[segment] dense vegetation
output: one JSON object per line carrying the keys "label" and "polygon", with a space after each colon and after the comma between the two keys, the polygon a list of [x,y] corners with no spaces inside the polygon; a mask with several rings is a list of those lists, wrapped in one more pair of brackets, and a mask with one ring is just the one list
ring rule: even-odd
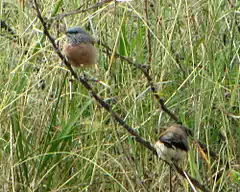
{"label": "dense vegetation", "polygon": [[[158,90],[159,96],[164,99],[167,108],[173,112],[183,124],[192,130],[193,138],[189,137],[190,152],[182,168],[211,191],[240,191],[240,59],[239,52],[240,38],[239,1],[215,0],[201,0],[197,1],[171,0],[134,1],[118,3],[111,1],[97,6],[97,1],[91,0],[74,1],[64,0],[53,1],[39,0],[39,6],[52,36],[61,48],[65,41],[64,31],[71,26],[82,26],[99,40],[99,70],[90,69],[84,70],[88,76],[100,79],[103,83],[90,82],[93,88],[120,116],[127,124],[136,129],[140,136],[154,144],[163,129],[174,122],[168,115],[160,110],[158,103],[154,98],[147,81],[142,72],[131,63],[109,54],[101,43],[108,46],[115,52],[137,63],[150,66],[150,74]],[[69,72],[62,64],[49,41],[43,33],[43,26],[36,16],[32,1],[14,0],[1,1],[0,12],[1,16],[0,77],[0,181],[1,191],[168,191],[169,170],[167,165],[160,160],[150,151],[135,141],[133,137],[114,120],[108,112],[97,103],[80,83],[72,78]],[[174,172],[173,183],[174,191],[191,191],[190,184]],[[203,152],[195,140],[199,140],[207,146],[207,152]],[[210,149],[218,153],[216,158],[210,157]],[[71,12],[72,14],[62,16],[62,14]],[[76,70],[79,75],[83,72]]]}

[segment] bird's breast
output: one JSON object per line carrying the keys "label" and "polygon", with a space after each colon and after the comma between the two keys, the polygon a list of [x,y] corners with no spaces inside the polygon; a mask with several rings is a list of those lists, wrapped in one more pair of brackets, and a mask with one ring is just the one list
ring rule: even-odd
{"label": "bird's breast", "polygon": [[74,45],[68,44],[64,46],[64,54],[67,58],[71,65],[77,68],[83,68],[90,67],[97,63],[97,51],[95,47],[90,43],[81,43],[77,45]]}
{"label": "bird's breast", "polygon": [[158,157],[164,160],[169,162],[174,161],[176,161],[177,162],[182,160],[186,155],[186,151],[182,150],[178,148],[170,148],[160,141],[157,141],[155,144],[156,152],[157,150]]}

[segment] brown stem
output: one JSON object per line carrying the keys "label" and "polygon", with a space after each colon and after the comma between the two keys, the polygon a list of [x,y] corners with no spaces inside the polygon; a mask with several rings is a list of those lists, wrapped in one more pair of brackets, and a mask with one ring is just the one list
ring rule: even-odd
{"label": "brown stem", "polygon": [[[101,98],[100,97],[96,92],[94,92],[90,84],[83,78],[78,76],[76,73],[72,68],[70,64],[62,54],[59,49],[54,40],[49,33],[47,27],[46,23],[43,18],[39,9],[38,5],[37,0],[33,0],[35,6],[34,8],[36,12],[37,16],[42,24],[44,29],[44,33],[49,39],[55,51],[60,58],[67,67],[69,70],[72,76],[80,82],[88,91],[92,96],[103,108],[109,112],[114,119],[132,135],[135,139],[138,142],[153,152],[153,154],[157,156],[157,154],[156,150],[152,144],[148,141],[139,136],[138,133],[123,120],[120,117],[117,113],[113,111],[112,107]],[[189,178],[195,186],[205,192],[209,191],[200,183],[196,180],[189,176]],[[183,172],[180,168],[175,165],[177,172],[185,178],[186,178]]]}
{"label": "brown stem", "polygon": [[[182,124],[177,117],[168,109],[164,103],[164,100],[161,98],[160,97],[154,84],[152,80],[153,80],[151,76],[149,74],[149,66],[144,65],[135,63],[128,58],[125,57],[117,53],[115,53],[115,56],[125,61],[126,61],[136,67],[140,69],[146,78],[148,82],[149,86],[150,86],[155,99],[159,102],[161,109],[169,115],[171,119],[175,121],[176,123],[181,124]],[[98,43],[100,44],[108,50],[103,50],[104,52],[108,54],[112,54],[113,53],[112,51],[108,46],[103,43]]]}
{"label": "brown stem", "polygon": [[[147,29],[147,35],[148,47],[148,51],[149,57],[148,60],[150,64],[152,60],[152,59],[151,40],[151,36],[149,28],[148,27]],[[144,3],[145,19],[148,26],[149,27],[151,25],[149,25],[148,10],[148,0],[145,0]]]}
{"label": "brown stem", "polygon": [[105,0],[100,2],[99,2],[86,9],[82,9],[84,10],[78,8],[78,9],[72,11],[67,13],[60,14],[50,18],[50,20],[56,20],[60,19],[60,20],[64,18],[64,17],[71,16],[77,14],[86,12],[92,9],[95,9],[102,6],[103,5],[112,1],[114,0]]}

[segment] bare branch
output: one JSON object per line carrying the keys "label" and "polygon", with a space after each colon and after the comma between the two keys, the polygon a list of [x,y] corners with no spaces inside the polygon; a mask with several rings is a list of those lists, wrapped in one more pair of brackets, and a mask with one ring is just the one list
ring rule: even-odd
{"label": "bare branch", "polygon": [[[78,76],[74,70],[72,68],[70,64],[62,54],[59,49],[54,40],[49,33],[45,22],[42,16],[38,5],[37,0],[33,0],[35,6],[34,8],[36,12],[37,16],[42,24],[44,29],[44,33],[48,38],[50,41],[55,51],[60,58],[67,67],[69,70],[72,76],[80,82],[88,91],[92,96],[103,108],[109,112],[114,119],[132,135],[135,139],[138,142],[153,152],[154,155],[157,155],[156,149],[154,147],[150,142],[144,139],[138,135],[138,133],[123,120],[120,117],[117,113],[113,111],[112,107],[107,103],[95,92],[93,90],[90,84],[83,78]],[[194,185],[200,189],[205,192],[209,192],[208,191],[203,185],[193,178],[189,176],[189,178]],[[185,178],[186,178],[183,171],[177,166],[173,166],[176,168],[177,172]]]}
{"label": "bare branch", "polygon": [[[181,124],[182,124],[176,116],[168,109],[164,103],[164,100],[161,98],[160,97],[154,84],[152,80],[153,80],[151,76],[149,74],[149,66],[135,63],[128,58],[125,57],[117,53],[115,53],[115,56],[129,63],[138,68],[142,71],[148,82],[148,84],[150,87],[153,93],[155,99],[159,102],[161,109],[169,115],[171,119],[175,121],[176,123]],[[107,50],[103,51],[108,54],[113,54],[112,50],[106,45],[102,43],[98,43],[107,49]]]}
{"label": "bare branch", "polygon": [[90,7],[86,9],[82,9],[84,10],[78,8],[78,9],[72,11],[67,13],[60,14],[50,18],[50,20],[57,20],[61,19],[60,20],[64,18],[64,17],[71,16],[77,14],[86,12],[92,9],[95,9],[103,5],[112,1],[114,0],[105,0],[100,2],[99,2]]}

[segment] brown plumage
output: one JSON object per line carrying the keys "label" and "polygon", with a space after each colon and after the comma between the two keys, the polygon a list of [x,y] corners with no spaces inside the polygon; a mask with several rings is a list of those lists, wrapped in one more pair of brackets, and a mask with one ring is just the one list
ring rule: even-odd
{"label": "brown plumage", "polygon": [[182,160],[183,160],[187,153],[188,149],[188,145],[187,136],[184,126],[176,124],[174,124],[168,128],[160,135],[159,140],[155,143],[155,147],[157,151],[159,157],[164,160],[169,162],[173,161],[173,162],[177,163]]}
{"label": "brown plumage", "polygon": [[64,53],[70,63],[73,67],[80,68],[87,68],[91,67],[95,64],[97,64],[97,51],[95,47],[90,43],[81,43],[77,45],[70,45],[72,44],[65,45],[64,49]]}
{"label": "brown plumage", "polygon": [[88,68],[94,66],[94,64],[97,64],[97,50],[94,46],[94,40],[92,36],[87,32],[83,29],[79,27],[73,27],[68,30],[67,30],[66,34],[68,38],[68,42],[64,47],[64,51],[63,49],[64,54],[72,66],[78,68]]}

